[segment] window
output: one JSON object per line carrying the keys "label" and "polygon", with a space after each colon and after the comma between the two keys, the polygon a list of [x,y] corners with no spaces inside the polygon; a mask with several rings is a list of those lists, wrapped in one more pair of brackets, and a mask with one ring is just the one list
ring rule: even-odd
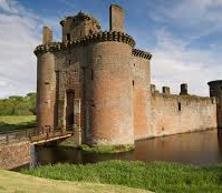
{"label": "window", "polygon": [[181,111],[181,104],[182,103],[178,102],[178,111]]}
{"label": "window", "polygon": [[133,87],[135,83],[133,79],[132,83]]}
{"label": "window", "polygon": [[69,41],[71,40],[70,33],[66,34],[66,40]]}
{"label": "window", "polygon": [[91,80],[95,79],[94,78],[94,73],[92,69],[91,70]]}

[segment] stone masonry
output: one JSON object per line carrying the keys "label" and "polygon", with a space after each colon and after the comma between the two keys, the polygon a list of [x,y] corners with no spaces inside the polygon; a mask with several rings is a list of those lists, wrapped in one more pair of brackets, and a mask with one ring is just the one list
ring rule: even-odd
{"label": "stone masonry", "polygon": [[181,84],[181,91],[179,95],[171,95],[169,87],[163,87],[163,93],[159,93],[151,83],[150,61],[152,56],[150,53],[135,48],[135,41],[131,36],[124,32],[124,10],[118,5],[111,5],[109,10],[110,12],[110,31],[101,31],[101,27],[98,21],[93,17],[81,12],[74,16],[69,16],[63,19],[60,23],[62,27],[62,42],[53,42],[53,35],[51,29],[46,26],[43,29],[43,41],[41,45],[37,46],[34,52],[37,57],[37,114],[38,128],[40,133],[48,132],[52,130],[72,130],[82,143],[86,143],[92,145],[119,145],[134,144],[135,140],[164,135],[200,130],[216,128],[219,124],[221,128],[221,110],[220,106],[222,93],[216,91],[221,89],[222,82],[215,84],[211,84],[211,96],[217,96],[216,103],[214,98],[194,96],[188,94],[188,88],[187,84]]}

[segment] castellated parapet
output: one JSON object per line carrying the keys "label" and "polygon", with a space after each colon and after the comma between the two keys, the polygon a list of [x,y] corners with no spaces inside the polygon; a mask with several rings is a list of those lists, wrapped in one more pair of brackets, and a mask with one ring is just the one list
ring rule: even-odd
{"label": "castellated parapet", "polygon": [[[99,22],[93,17],[81,12],[74,16],[69,16],[60,22],[62,29],[62,42],[53,42],[52,38],[53,34],[49,27],[44,27],[43,34],[43,43],[35,48],[34,52],[37,57],[37,115],[39,132],[48,132],[51,130],[72,130],[80,143],[86,143],[92,145],[119,145],[134,144],[135,140],[158,136],[190,131],[207,129],[216,127],[216,105],[210,97],[205,98],[190,96],[184,89],[180,95],[172,95],[168,87],[163,88],[163,93],[159,93],[151,83],[150,62],[152,55],[148,52],[139,49],[135,49],[135,41],[131,36],[124,32],[124,11],[119,5],[111,5],[110,9],[110,31],[102,31]],[[194,118],[190,124],[190,118],[194,114]]]}

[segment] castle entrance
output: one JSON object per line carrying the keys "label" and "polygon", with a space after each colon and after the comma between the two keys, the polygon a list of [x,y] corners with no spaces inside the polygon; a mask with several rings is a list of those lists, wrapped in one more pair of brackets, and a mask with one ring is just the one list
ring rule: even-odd
{"label": "castle entrance", "polygon": [[66,115],[66,124],[67,130],[76,130],[80,129],[80,114],[81,106],[80,99],[76,99],[75,96],[75,94],[73,90],[68,90],[67,93],[67,98]]}

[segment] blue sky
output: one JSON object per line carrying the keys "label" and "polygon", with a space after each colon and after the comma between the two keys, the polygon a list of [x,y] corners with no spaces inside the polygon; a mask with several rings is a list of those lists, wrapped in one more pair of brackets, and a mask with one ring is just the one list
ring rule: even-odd
{"label": "blue sky", "polygon": [[151,52],[153,56],[151,63],[152,81],[161,91],[161,86],[170,86],[173,93],[179,93],[179,84],[184,82],[188,83],[191,94],[202,95],[208,95],[208,87],[206,83],[211,80],[222,79],[222,19],[221,15],[222,9],[222,0],[154,0],[60,0],[0,0],[0,97],[6,97],[10,95],[17,94],[22,95],[36,89],[36,59],[33,53],[33,49],[41,42],[41,30],[43,25],[48,25],[52,27],[55,41],[60,41],[61,34],[59,22],[64,16],[76,14],[80,10],[88,13],[96,17],[101,24],[103,30],[108,30],[108,8],[111,3],[116,3],[120,5],[125,9],[126,13],[125,25],[127,33],[133,36],[137,43],[136,47]]}

